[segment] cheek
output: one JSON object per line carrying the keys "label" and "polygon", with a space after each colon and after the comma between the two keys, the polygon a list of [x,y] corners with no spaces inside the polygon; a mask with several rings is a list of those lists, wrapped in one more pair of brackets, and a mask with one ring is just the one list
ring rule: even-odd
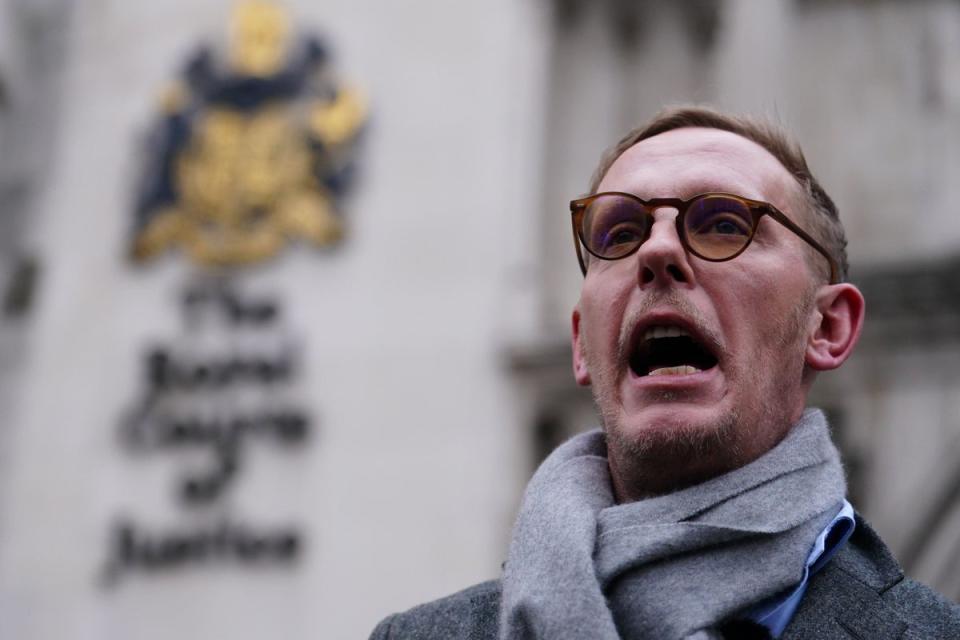
{"label": "cheek", "polygon": [[786,374],[802,364],[805,339],[810,313],[810,301],[803,287],[788,287],[781,289],[774,289],[761,294],[755,298],[755,320],[752,324],[753,328],[747,339],[754,343],[754,356],[759,363],[770,362],[773,375],[778,371]]}
{"label": "cheek", "polygon": [[770,352],[774,345],[782,344],[783,330],[786,319],[792,317],[797,302],[775,286],[758,286],[756,281],[743,282],[727,291],[719,302],[722,306],[721,319],[722,330],[728,340],[727,347],[735,352],[735,360],[752,362],[754,366],[762,364],[760,358],[767,359],[778,355]]}
{"label": "cheek", "polygon": [[624,312],[629,294],[623,287],[619,287],[603,278],[595,278],[586,282],[581,293],[579,306],[581,313],[581,333],[590,348],[607,350],[612,347],[616,348]]}
{"label": "cheek", "polygon": [[611,316],[604,312],[603,307],[581,298],[581,322],[580,329],[582,346],[593,356],[609,353],[610,336],[617,334]]}

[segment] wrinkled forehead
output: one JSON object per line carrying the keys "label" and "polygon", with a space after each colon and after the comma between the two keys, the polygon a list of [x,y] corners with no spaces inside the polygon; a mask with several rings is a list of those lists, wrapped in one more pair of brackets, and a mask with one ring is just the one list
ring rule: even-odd
{"label": "wrinkled forehead", "polygon": [[792,211],[799,185],[777,159],[763,147],[739,135],[726,131],[707,128],[682,128],[669,131],[641,141],[624,151],[611,166],[600,183],[598,191],[624,191],[644,198],[663,197],[687,197],[709,191],[722,191],[769,202],[786,212]]}

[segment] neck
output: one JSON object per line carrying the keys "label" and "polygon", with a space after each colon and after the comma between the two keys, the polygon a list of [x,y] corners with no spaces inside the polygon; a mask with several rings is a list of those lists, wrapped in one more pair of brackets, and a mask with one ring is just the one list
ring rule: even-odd
{"label": "neck", "polygon": [[716,456],[707,457],[694,455],[665,455],[663,451],[639,457],[628,455],[620,455],[612,447],[608,452],[608,461],[612,486],[617,503],[622,504],[669,494],[699,484],[745,465],[734,457],[720,459]]}

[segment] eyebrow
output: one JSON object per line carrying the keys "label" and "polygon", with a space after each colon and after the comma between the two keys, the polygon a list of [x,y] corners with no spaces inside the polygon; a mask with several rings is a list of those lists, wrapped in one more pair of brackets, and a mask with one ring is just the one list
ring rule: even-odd
{"label": "eyebrow", "polygon": [[[677,198],[683,200],[688,200],[699,195],[711,193],[724,193],[754,200],[767,201],[764,197],[738,187],[732,188],[728,185],[724,186],[719,183],[705,181],[692,188],[684,188],[676,191],[662,190],[654,193],[646,190],[630,190],[626,192],[636,196],[643,200],[648,200],[660,198]],[[606,189],[603,191],[624,191],[617,189]]]}

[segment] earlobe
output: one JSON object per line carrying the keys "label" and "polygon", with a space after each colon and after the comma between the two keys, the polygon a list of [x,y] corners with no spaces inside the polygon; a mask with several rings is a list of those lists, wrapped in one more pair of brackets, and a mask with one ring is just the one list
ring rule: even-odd
{"label": "earlobe", "polygon": [[818,371],[834,369],[840,366],[851,354],[859,338],[864,319],[865,303],[861,292],[849,282],[822,287],[816,295],[815,303],[819,321],[809,339],[805,356],[807,365]]}
{"label": "earlobe", "polygon": [[582,338],[580,330],[580,321],[581,321],[579,309],[575,308],[572,314],[572,350],[573,372],[577,383],[583,386],[587,386],[591,384],[590,376],[587,367],[585,358],[583,356]]}

